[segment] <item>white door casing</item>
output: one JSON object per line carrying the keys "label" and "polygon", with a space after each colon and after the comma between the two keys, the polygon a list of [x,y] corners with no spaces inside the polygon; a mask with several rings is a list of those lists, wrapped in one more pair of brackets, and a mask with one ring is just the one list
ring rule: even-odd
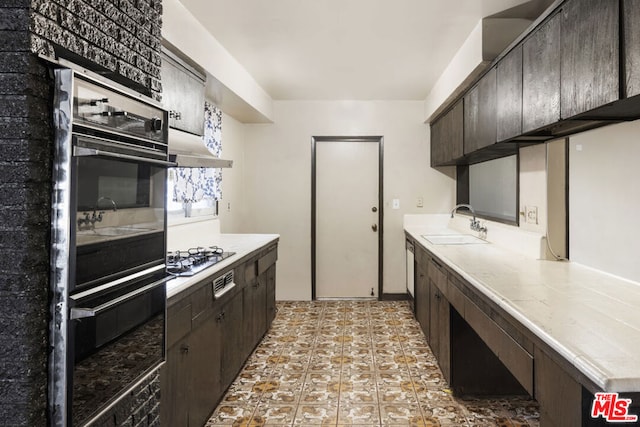
{"label": "white door casing", "polygon": [[377,297],[379,280],[379,247],[378,243],[379,223],[379,140],[336,140],[316,140],[315,153],[315,273],[316,298],[350,298]]}

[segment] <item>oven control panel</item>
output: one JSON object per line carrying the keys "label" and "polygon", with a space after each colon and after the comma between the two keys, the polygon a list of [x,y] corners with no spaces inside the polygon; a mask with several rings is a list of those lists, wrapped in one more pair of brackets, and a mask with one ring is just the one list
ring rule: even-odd
{"label": "oven control panel", "polygon": [[167,112],[152,104],[144,101],[140,95],[128,94],[94,82],[77,78],[74,87],[74,105],[73,114],[74,124],[110,132],[117,132],[125,135],[167,143],[167,136],[166,126],[167,120]]}

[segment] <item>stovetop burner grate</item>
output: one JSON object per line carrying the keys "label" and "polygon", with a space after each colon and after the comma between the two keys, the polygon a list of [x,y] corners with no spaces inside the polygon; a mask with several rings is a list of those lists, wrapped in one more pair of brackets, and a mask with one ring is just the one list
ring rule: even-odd
{"label": "stovetop burner grate", "polygon": [[209,247],[201,247],[191,248],[187,250],[180,250],[167,253],[166,264],[168,273],[178,276],[191,276],[235,254],[234,252],[225,252],[222,248],[215,246]]}

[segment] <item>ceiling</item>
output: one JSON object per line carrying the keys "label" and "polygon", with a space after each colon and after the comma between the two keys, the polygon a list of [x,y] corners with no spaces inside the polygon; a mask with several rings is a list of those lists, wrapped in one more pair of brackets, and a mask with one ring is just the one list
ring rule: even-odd
{"label": "ceiling", "polygon": [[179,0],[253,77],[272,98],[278,100],[424,100],[449,62],[480,19],[492,15],[503,17],[530,17],[544,9],[539,3],[549,4],[550,0],[393,0]]}

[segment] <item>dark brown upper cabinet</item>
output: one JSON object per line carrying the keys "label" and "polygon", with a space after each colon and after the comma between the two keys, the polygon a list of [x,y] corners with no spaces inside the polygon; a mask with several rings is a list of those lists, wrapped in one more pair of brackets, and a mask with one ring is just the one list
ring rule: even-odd
{"label": "dark brown upper cabinet", "polygon": [[619,2],[610,0],[573,0],[565,2],[562,11],[561,99],[561,119],[567,119],[585,113],[615,101],[619,99]]}
{"label": "dark brown upper cabinet", "polygon": [[509,140],[522,134],[522,74],[523,70],[522,55],[522,46],[519,45],[507,55],[499,62],[496,68],[497,76],[497,142]]}
{"label": "dark brown upper cabinet", "polygon": [[561,19],[560,15],[556,14],[538,28],[522,45],[523,55],[522,133],[527,133],[554,123],[560,119],[560,95]]}
{"label": "dark brown upper cabinet", "polygon": [[430,127],[431,133],[431,166],[441,166],[454,164],[455,160],[463,156],[463,101],[459,100],[451,109],[438,119],[432,123]]}
{"label": "dark brown upper cabinet", "polygon": [[624,36],[624,45],[625,91],[626,97],[632,97],[640,94],[640,2],[637,0],[623,0],[622,5]]}
{"label": "dark brown upper cabinet", "polygon": [[497,93],[496,90],[496,69],[492,67],[480,80],[464,97],[464,155],[472,153],[480,149],[495,144],[497,135],[496,120]]}

